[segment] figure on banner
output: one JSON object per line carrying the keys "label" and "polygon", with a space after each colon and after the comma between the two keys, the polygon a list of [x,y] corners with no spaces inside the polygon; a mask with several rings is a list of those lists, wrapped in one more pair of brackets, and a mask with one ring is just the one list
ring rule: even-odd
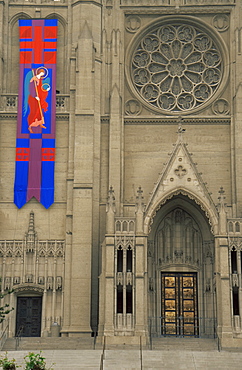
{"label": "figure on banner", "polygon": [[50,88],[48,75],[48,71],[45,67],[41,67],[35,70],[37,71],[32,70],[28,72],[25,78],[25,88],[24,111],[23,111],[25,117],[28,111],[28,119],[27,117],[28,125],[28,129],[32,134],[33,132],[32,128],[40,126],[42,128],[46,129],[45,123],[44,116],[43,112],[47,112],[48,108],[48,104],[46,101]]}

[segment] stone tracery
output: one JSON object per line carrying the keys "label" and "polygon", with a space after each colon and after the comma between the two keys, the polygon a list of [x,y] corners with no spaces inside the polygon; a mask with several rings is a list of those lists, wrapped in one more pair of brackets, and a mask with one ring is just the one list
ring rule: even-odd
{"label": "stone tracery", "polygon": [[158,26],[149,31],[140,41],[135,50],[132,57],[131,78],[136,91],[149,106],[174,113],[185,112],[203,105],[211,98],[218,89],[221,84],[223,73],[223,61],[220,51],[212,37],[206,33],[197,26],[174,22],[168,25]]}

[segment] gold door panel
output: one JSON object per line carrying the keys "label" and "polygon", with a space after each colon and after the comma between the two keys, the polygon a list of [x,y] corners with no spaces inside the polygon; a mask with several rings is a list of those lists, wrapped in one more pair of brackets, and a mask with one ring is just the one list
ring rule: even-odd
{"label": "gold door panel", "polygon": [[161,295],[162,299],[161,306],[161,329],[162,335],[191,336],[198,336],[199,334],[198,322],[197,295],[197,273],[161,273]]}

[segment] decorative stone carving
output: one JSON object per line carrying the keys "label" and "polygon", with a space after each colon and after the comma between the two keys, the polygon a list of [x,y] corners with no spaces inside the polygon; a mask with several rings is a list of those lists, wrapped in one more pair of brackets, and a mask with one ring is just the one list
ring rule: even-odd
{"label": "decorative stone carving", "polygon": [[35,231],[34,220],[34,213],[32,210],[30,213],[29,224],[28,233],[27,231],[25,239],[26,243],[26,251],[29,252],[34,252],[35,248],[35,244],[37,237],[37,235]]}
{"label": "decorative stone carving", "polygon": [[175,171],[174,169],[174,173],[177,174],[175,175],[179,177],[179,179],[182,179],[185,174],[186,176],[187,171],[181,164]]}
{"label": "decorative stone carving", "polygon": [[125,26],[127,31],[133,33],[137,32],[141,25],[141,21],[140,17],[131,15],[126,18],[126,21]]}
{"label": "decorative stone carving", "polygon": [[148,257],[153,257],[154,255],[154,244],[153,240],[148,240]]}
{"label": "decorative stone carving", "polygon": [[65,97],[61,96],[56,96],[56,108],[65,108]]}
{"label": "decorative stone carving", "polygon": [[27,274],[25,278],[25,282],[28,283],[33,283],[33,275],[31,274]]}
{"label": "decorative stone carving", "polygon": [[183,255],[183,251],[181,250],[176,250],[174,251],[175,259],[181,259]]}
{"label": "decorative stone carving", "polygon": [[126,275],[126,285],[133,285],[133,273],[131,272],[127,272]]}
{"label": "decorative stone carving", "polygon": [[46,286],[47,290],[53,290],[53,277],[52,276],[48,276],[47,279],[47,288]]}
{"label": "decorative stone carving", "polygon": [[45,282],[44,276],[39,276],[38,279],[38,284],[43,285],[44,285],[44,280]]}
{"label": "decorative stone carving", "polygon": [[135,116],[140,114],[142,109],[141,105],[137,100],[133,99],[129,100],[125,103],[125,114],[127,115],[131,115]]}
{"label": "decorative stone carving", "polygon": [[154,291],[154,287],[153,284],[154,286],[153,282],[153,278],[150,277],[149,280],[149,291],[152,292]]}
{"label": "decorative stone carving", "polygon": [[186,212],[180,208],[176,208],[168,214],[162,221],[158,227],[155,237],[157,248],[159,266],[163,269],[166,264],[180,263],[196,267],[200,265],[202,260],[202,250],[201,246],[202,236],[196,221]]}
{"label": "decorative stone carving", "polygon": [[[213,99],[222,82],[222,78],[225,67],[220,47],[218,42],[211,32],[207,32],[204,27],[184,19],[177,20],[172,17],[170,22],[156,23],[146,31],[138,41],[134,42],[135,46],[130,54],[131,54],[129,74],[131,81],[131,87],[135,94],[140,96],[147,106],[156,110],[161,110],[175,114],[192,110],[205,106],[212,97]],[[216,24],[220,25],[219,19],[217,19]]]}
{"label": "decorative stone carving", "polygon": [[13,280],[13,284],[15,285],[20,284],[20,277],[19,276],[17,277],[15,276]]}
{"label": "decorative stone carving", "polygon": [[117,272],[117,282],[116,280],[117,285],[123,285],[123,273],[121,272]]}
{"label": "decorative stone carving", "polygon": [[229,19],[227,15],[225,14],[217,14],[213,19],[213,23],[214,27],[220,32],[223,32],[227,30],[229,26]]}
{"label": "decorative stone carving", "polygon": [[6,96],[6,107],[17,107],[17,97],[15,96]]}
{"label": "decorative stone carving", "polygon": [[207,277],[205,290],[208,294],[211,290],[211,279],[209,278],[208,279]]}
{"label": "decorative stone carving", "polygon": [[6,290],[10,290],[11,288],[11,277],[5,277],[4,282],[4,289]]}
{"label": "decorative stone carving", "polygon": [[62,277],[61,276],[57,276],[56,279],[56,290],[62,290]]}
{"label": "decorative stone carving", "polygon": [[225,115],[229,114],[230,110],[229,104],[227,100],[225,99],[217,99],[213,104],[212,108],[214,113],[218,115]]}
{"label": "decorative stone carving", "polygon": [[238,274],[232,274],[232,286],[235,287],[239,287],[239,283]]}

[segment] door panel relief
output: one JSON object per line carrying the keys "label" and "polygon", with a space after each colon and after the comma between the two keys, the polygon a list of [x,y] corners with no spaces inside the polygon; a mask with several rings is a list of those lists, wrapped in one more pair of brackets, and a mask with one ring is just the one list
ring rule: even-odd
{"label": "door panel relief", "polygon": [[162,290],[161,298],[162,297],[161,307],[162,311],[161,322],[161,331],[162,335],[191,336],[199,336],[198,319],[197,288],[197,278],[196,273],[162,273],[161,280],[162,284],[161,288]]}

